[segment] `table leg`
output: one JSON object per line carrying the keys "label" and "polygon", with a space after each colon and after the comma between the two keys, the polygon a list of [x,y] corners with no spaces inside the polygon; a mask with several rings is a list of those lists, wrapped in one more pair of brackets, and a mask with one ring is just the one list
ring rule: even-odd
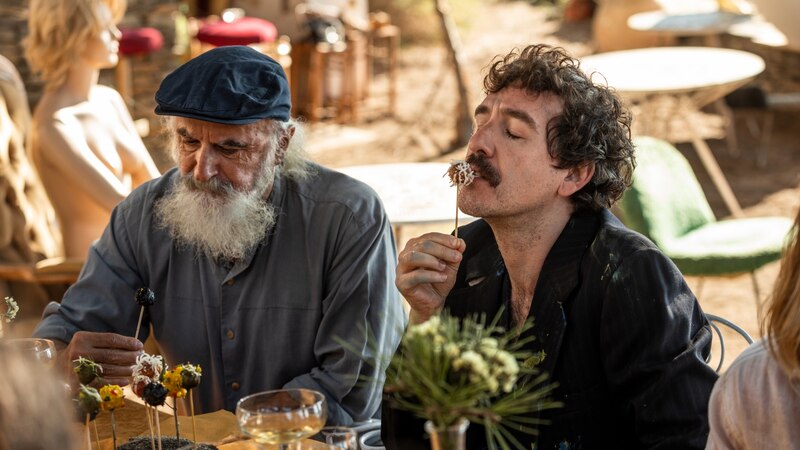
{"label": "table leg", "polygon": [[723,201],[731,213],[735,217],[744,217],[743,211],[712,152],[707,143],[704,141],[687,115],[681,115],[689,132],[693,146],[712,181],[722,197]]}

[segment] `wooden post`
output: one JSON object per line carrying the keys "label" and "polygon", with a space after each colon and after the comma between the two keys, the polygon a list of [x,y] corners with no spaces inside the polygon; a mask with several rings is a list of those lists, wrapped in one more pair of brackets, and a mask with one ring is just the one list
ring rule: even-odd
{"label": "wooden post", "polygon": [[461,45],[457,29],[450,13],[450,8],[448,0],[436,0],[436,10],[440,19],[441,24],[457,83],[459,102],[457,106],[456,117],[456,136],[451,146],[458,147],[465,145],[468,141],[472,132],[472,113],[470,109],[466,79],[462,69],[462,64],[460,59],[461,49]]}

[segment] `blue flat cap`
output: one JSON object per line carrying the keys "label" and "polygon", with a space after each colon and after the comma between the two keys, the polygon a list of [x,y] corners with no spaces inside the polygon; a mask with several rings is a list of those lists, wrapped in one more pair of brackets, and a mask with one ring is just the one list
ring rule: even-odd
{"label": "blue flat cap", "polygon": [[155,114],[178,116],[225,124],[248,124],[263,119],[289,120],[291,107],[289,85],[284,71],[280,64],[273,59],[247,46],[227,46],[213,49],[193,58],[165,77],[155,95],[156,104]]}

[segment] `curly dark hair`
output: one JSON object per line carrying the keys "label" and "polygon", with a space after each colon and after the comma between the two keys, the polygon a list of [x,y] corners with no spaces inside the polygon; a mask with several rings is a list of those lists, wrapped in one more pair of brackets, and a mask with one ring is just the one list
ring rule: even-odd
{"label": "curly dark hair", "polygon": [[484,80],[484,87],[487,93],[496,93],[507,87],[520,88],[530,93],[552,92],[563,100],[563,113],[553,118],[547,126],[548,151],[559,169],[578,167],[591,162],[595,164],[595,172],[591,180],[571,198],[577,209],[587,208],[595,211],[609,207],[618,200],[630,185],[635,164],[634,151],[630,130],[631,116],[617,95],[606,86],[597,84],[579,68],[579,62],[570,56],[561,48],[540,44],[527,46],[521,52],[516,49],[504,56],[496,58]]}

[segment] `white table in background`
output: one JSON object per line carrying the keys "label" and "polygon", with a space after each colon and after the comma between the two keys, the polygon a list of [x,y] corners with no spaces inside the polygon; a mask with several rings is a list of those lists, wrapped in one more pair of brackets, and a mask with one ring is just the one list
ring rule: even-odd
{"label": "white table in background", "polygon": [[764,60],[755,54],[736,50],[705,47],[657,47],[652,48],[618,51],[592,55],[582,58],[581,67],[587,74],[596,72],[605,78],[609,86],[615,88],[619,94],[635,105],[644,105],[665,96],[674,97],[678,106],[666,114],[682,119],[689,134],[693,146],[728,208],[735,217],[743,215],[742,210],[713,154],[686,112],[699,109],[717,100],[756,77],[765,69]]}
{"label": "white table in background", "polygon": [[[451,186],[449,179],[445,174],[451,164],[445,163],[390,163],[344,167],[337,170],[363,182],[372,187],[380,197],[394,229],[396,242],[401,244],[401,230],[403,226],[447,222],[455,223],[456,205],[456,188]],[[459,212],[459,226],[475,219]]]}

